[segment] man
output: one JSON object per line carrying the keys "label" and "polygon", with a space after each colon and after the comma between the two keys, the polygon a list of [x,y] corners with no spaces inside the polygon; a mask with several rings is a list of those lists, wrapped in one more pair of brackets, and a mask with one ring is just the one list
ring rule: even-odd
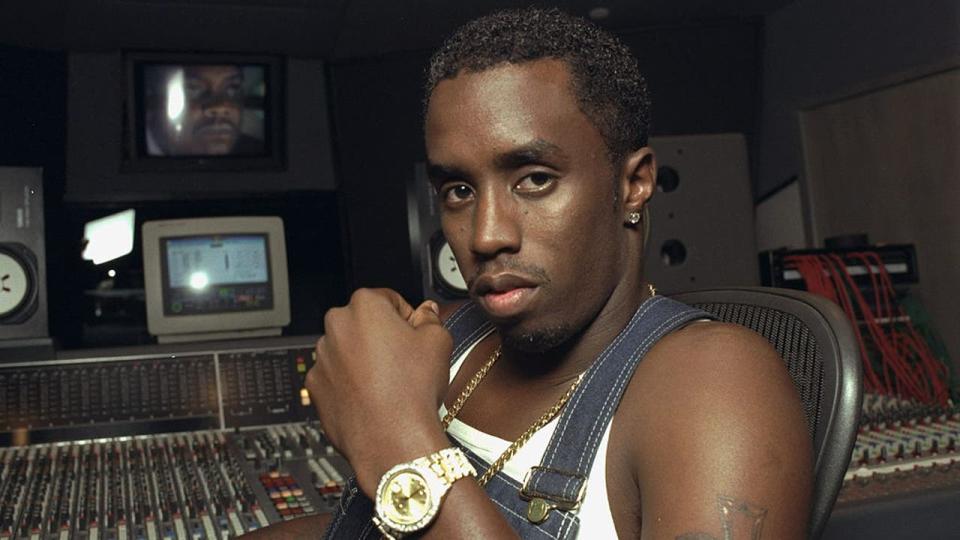
{"label": "man", "polygon": [[264,142],[242,132],[244,105],[244,78],[242,69],[236,65],[196,65],[174,66],[159,65],[146,67],[147,115],[147,149],[149,155],[164,156],[194,156],[254,155],[264,153]]}
{"label": "man", "polygon": [[[348,306],[329,311],[308,383],[326,433],[355,468],[357,493],[349,490],[330,528],[334,538],[421,535],[426,538],[580,538],[783,539],[804,537],[811,490],[811,448],[798,398],[783,365],[764,339],[740,327],[701,320],[705,315],[653,294],[642,274],[642,210],[655,188],[656,160],[646,143],[649,108],[645,84],[625,46],[588,23],[553,11],[523,10],[497,13],[462,27],[433,57],[427,87],[425,130],[430,176],[441,200],[443,229],[467,281],[474,304],[451,313],[428,302],[414,309],[392,291],[357,291]],[[329,517],[288,523],[288,535],[317,534]],[[598,391],[601,380],[609,380],[612,391]],[[630,343],[637,345],[632,355],[621,352]]]}

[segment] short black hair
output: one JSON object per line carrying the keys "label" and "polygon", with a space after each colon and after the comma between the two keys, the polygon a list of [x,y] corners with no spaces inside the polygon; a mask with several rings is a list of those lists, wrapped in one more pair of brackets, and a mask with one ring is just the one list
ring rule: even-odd
{"label": "short black hair", "polygon": [[426,77],[424,107],[425,114],[433,90],[442,80],[454,78],[462,71],[482,71],[504,63],[518,63],[551,58],[566,62],[572,74],[574,90],[581,110],[599,130],[606,143],[612,162],[616,163],[628,153],[647,145],[651,103],[646,83],[639,70],[636,59],[627,47],[613,35],[584,19],[566,14],[556,9],[524,8],[499,11],[472,21],[459,28],[432,56]]}

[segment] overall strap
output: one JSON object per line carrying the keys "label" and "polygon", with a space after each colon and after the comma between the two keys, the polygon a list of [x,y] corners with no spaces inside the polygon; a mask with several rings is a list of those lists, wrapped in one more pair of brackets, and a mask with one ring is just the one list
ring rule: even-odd
{"label": "overall strap", "polygon": [[643,303],[627,325],[584,374],[584,378],[563,411],[540,465],[531,469],[520,493],[526,499],[537,500],[547,513],[550,508],[576,508],[585,493],[585,485],[603,435],[639,362],[660,338],[694,320],[714,318],[707,313],[663,296],[654,296]]}
{"label": "overall strap", "polygon": [[473,302],[466,302],[455,311],[445,320],[444,325],[450,333],[453,339],[453,351],[450,357],[451,365],[471,346],[479,339],[491,331],[494,326],[486,317],[481,307]]}

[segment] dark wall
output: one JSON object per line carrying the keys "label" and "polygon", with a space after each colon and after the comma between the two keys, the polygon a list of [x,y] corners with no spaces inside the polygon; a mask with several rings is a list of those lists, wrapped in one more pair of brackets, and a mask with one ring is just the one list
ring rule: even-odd
{"label": "dark wall", "polygon": [[[7,165],[46,165],[51,175],[58,171],[62,178],[64,160],[66,87],[66,57],[64,53],[19,48],[0,45],[0,140],[0,163]],[[51,156],[59,156],[55,163],[50,161]]]}
{"label": "dark wall", "polygon": [[339,158],[340,189],[346,211],[347,232],[355,286],[392,287],[411,300],[422,296],[419,277],[410,258],[406,209],[406,184],[414,174],[414,163],[425,160],[421,123],[421,76],[428,57],[426,53],[407,54],[332,66],[331,74],[337,154]]}
{"label": "dark wall", "polygon": [[[353,273],[357,286],[392,286],[413,301],[422,297],[419,267],[411,260],[406,211],[406,184],[413,179],[415,162],[425,160],[421,123],[422,75],[429,57],[428,51],[334,64],[331,68],[335,129],[343,200],[348,211],[347,220]],[[657,28],[620,34],[636,54],[654,96],[654,135],[735,132],[744,132],[751,143],[755,131],[759,76],[760,26],[758,21],[736,21],[694,26]]]}
{"label": "dark wall", "polygon": [[759,21],[734,21],[730,22],[678,27],[666,27],[620,34],[637,57],[641,71],[647,79],[653,101],[652,135],[677,135],[732,132],[746,133],[749,142],[756,130],[759,95],[762,26]]}

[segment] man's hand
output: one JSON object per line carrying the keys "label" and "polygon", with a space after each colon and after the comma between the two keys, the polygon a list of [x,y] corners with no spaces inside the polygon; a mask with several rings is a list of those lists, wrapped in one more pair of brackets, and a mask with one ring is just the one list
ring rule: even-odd
{"label": "man's hand", "polygon": [[306,376],[306,384],[327,437],[350,462],[364,491],[371,496],[381,475],[393,465],[428,454],[447,445],[437,413],[447,387],[452,339],[440,322],[437,305],[431,300],[414,309],[396,292],[385,289],[361,289],[354,293],[348,306],[329,310],[325,317],[325,335],[318,340],[316,363]]}

